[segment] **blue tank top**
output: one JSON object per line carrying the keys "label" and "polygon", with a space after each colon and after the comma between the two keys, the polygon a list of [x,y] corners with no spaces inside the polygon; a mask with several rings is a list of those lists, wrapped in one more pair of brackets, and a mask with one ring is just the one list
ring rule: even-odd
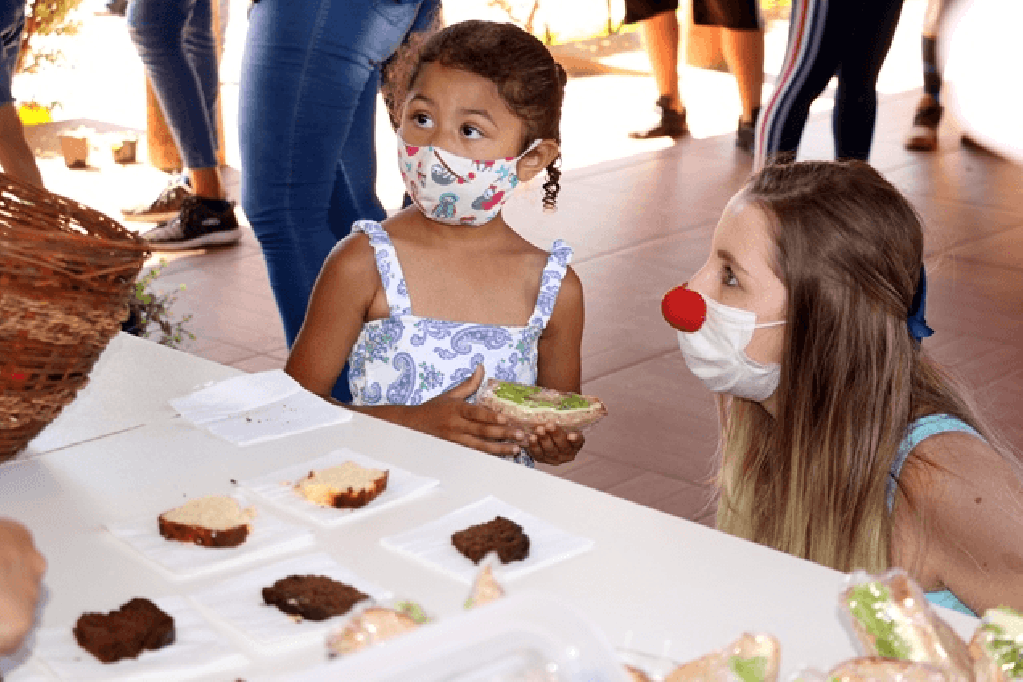
{"label": "blue tank top", "polygon": [[[887,489],[887,506],[890,513],[893,509],[897,483],[901,470],[913,449],[923,441],[931,436],[948,432],[956,432],[967,433],[983,439],[975,429],[958,418],[947,414],[934,414],[922,417],[910,424],[898,450],[896,457],[892,463]],[[957,596],[947,589],[925,593],[929,602],[976,617],[975,613],[959,600]]]}

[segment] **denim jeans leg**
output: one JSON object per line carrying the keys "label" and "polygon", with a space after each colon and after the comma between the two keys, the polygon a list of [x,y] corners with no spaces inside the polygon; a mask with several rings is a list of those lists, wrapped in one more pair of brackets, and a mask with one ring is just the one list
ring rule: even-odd
{"label": "denim jeans leg", "polygon": [[[213,45],[210,0],[134,0],[129,3],[127,18],[130,36],[137,49],[185,166],[192,169],[217,167],[215,134],[210,124],[209,111],[203,84],[217,83],[216,61]],[[208,45],[212,58],[192,61],[186,56],[185,39],[187,25],[190,46]],[[189,21],[194,12],[207,17],[205,27]],[[201,38],[197,35],[204,32],[209,38]],[[195,68],[202,68],[206,73],[197,73]]]}
{"label": "denim jeans leg", "polygon": [[8,0],[1,0],[0,5],[0,105],[14,102],[11,86],[20,50],[25,23],[25,2],[12,2]]}
{"label": "denim jeans leg", "polygon": [[[339,241],[350,234],[352,223],[359,219],[382,221],[386,218],[386,213],[376,193],[376,170],[375,127],[380,71],[379,67],[373,71],[360,97],[353,115],[351,127],[341,151],[328,213],[328,224],[333,235]],[[387,156],[385,169],[394,171],[395,156]]]}
{"label": "denim jeans leg", "polygon": [[[340,3],[329,0],[259,0],[250,13],[240,87],[239,138],[242,166],[242,206],[263,250],[269,276],[290,348],[300,329],[315,279],[327,255],[355,219],[384,217],[371,180],[374,167],[373,129],[379,63],[394,51],[415,16],[418,3],[405,5],[369,0]],[[339,380],[335,398],[350,400],[345,374]]]}
{"label": "denim jeans leg", "polygon": [[186,20],[183,30],[183,43],[185,57],[197,77],[207,115],[207,124],[212,135],[214,150],[219,149],[219,139],[217,133],[217,105],[219,94],[219,70],[214,33],[210,28],[212,24],[212,3],[220,0],[209,1],[196,2]]}

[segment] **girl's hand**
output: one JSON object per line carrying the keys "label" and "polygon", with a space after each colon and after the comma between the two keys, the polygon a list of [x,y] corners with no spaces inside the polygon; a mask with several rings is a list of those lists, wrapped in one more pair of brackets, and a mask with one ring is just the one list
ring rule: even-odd
{"label": "girl's hand", "polygon": [[573,461],[586,440],[580,432],[573,431],[569,432],[553,424],[548,425],[537,427],[528,439],[528,445],[526,449],[535,461],[551,465],[558,465]]}
{"label": "girl's hand", "polygon": [[446,392],[418,406],[407,408],[408,416],[403,422],[407,427],[494,455],[515,455],[519,450],[518,442],[525,442],[526,435],[522,430],[509,426],[507,418],[486,407],[466,402],[478,389],[484,376],[483,365],[478,365],[468,379]]}

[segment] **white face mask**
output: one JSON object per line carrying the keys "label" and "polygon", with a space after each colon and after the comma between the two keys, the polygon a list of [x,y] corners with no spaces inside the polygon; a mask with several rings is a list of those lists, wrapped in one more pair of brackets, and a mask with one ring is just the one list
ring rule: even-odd
{"label": "white face mask", "polygon": [[474,160],[458,156],[432,146],[409,146],[398,134],[399,168],[409,196],[426,217],[447,225],[481,226],[491,221],[500,211],[518,184],[517,163],[525,155],[537,147],[541,140],[537,139],[519,157],[491,160]]}
{"label": "white face mask", "polygon": [[713,392],[725,393],[759,402],[767,399],[775,392],[780,381],[780,364],[763,365],[748,358],[744,350],[751,340],[755,330],[785,324],[784,320],[756,325],[756,316],[754,312],[727,306],[704,296],[707,307],[706,320],[696,332],[678,332],[679,344],[688,368]]}

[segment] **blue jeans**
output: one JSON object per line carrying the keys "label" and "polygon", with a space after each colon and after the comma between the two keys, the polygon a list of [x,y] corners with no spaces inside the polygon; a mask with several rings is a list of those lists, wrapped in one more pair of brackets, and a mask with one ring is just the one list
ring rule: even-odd
{"label": "blue jeans", "polygon": [[212,22],[212,0],[131,0],[126,14],[130,37],[140,56],[184,165],[191,170],[218,167],[217,152],[216,104],[219,83],[218,66]]}
{"label": "blue jeans", "polygon": [[25,0],[0,0],[0,105],[14,102],[11,87],[20,49],[25,22]]}
{"label": "blue jeans", "polygon": [[[241,163],[241,204],[261,246],[289,348],[301,327],[315,279],[334,244],[349,234],[352,222],[359,219],[382,220],[387,216],[375,193],[374,119],[381,63],[391,56],[411,29],[420,25],[421,15],[436,8],[433,0],[259,0],[251,9],[240,83],[239,124]],[[346,366],[333,393],[340,401],[350,401]]]}

